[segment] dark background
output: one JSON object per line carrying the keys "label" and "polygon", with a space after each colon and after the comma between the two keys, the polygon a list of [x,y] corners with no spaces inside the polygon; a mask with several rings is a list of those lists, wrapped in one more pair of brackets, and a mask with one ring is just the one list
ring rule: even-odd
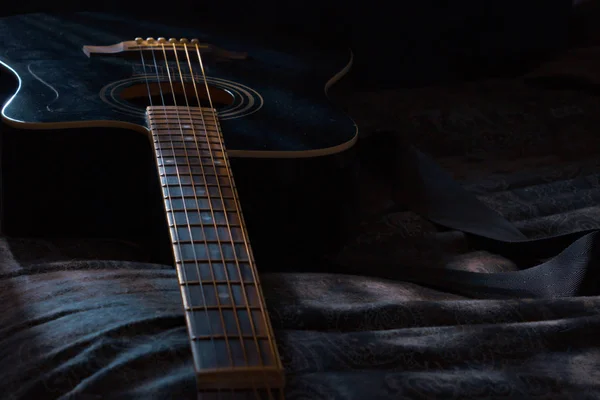
{"label": "dark background", "polygon": [[296,36],[312,40],[337,40],[350,44],[356,53],[356,66],[352,75],[360,82],[369,85],[390,85],[413,86],[443,81],[518,72],[529,64],[563,49],[571,42],[580,40],[584,26],[573,14],[572,0],[456,0],[451,2],[438,0],[379,2],[351,2],[339,0],[281,1],[184,1],[147,3],[111,0],[89,4],[74,0],[49,2],[33,1],[4,3],[1,15],[30,12],[79,11],[105,11],[129,13],[133,20],[140,18],[176,19],[182,23],[194,23],[206,18],[244,30],[262,30],[274,35]]}

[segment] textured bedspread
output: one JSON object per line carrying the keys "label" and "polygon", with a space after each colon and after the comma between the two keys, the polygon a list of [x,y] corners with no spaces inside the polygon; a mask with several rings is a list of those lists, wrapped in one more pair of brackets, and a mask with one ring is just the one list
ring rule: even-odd
{"label": "textured bedspread", "polygon": [[[327,264],[307,266],[306,273],[263,274],[261,278],[288,377],[287,399],[593,399],[600,398],[600,295],[595,288],[594,249],[587,249],[588,274],[570,296],[557,297],[560,287],[528,298],[491,299],[489,294],[467,294],[389,278],[402,275],[403,268],[434,272],[443,269],[464,270],[489,275],[526,269],[553,259],[580,235],[600,228],[600,100],[593,94],[571,89],[551,89],[516,79],[465,84],[453,87],[356,94],[341,98],[365,132],[360,145],[363,224],[338,254],[332,254]],[[123,260],[144,260],[143,250],[129,243],[113,242],[3,238],[0,245],[0,397],[10,399],[171,399],[194,399],[195,382],[175,272],[168,266]],[[519,242],[576,232],[571,239],[541,249],[525,247],[509,251],[433,220],[415,202],[405,201],[415,191],[409,180],[398,181],[400,167],[392,162],[400,147],[389,143],[407,143],[445,171],[467,197],[438,199],[442,203],[482,207]]]}

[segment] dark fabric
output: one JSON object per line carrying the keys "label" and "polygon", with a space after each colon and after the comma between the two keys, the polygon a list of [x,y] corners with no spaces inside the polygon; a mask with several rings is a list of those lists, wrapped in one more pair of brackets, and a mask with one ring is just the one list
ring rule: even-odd
{"label": "dark fabric", "polygon": [[[523,79],[478,82],[453,87],[341,94],[341,98],[365,132],[360,142],[362,224],[348,243],[325,264],[305,266],[314,272],[261,274],[261,278],[286,371],[288,399],[503,399],[600,399],[600,297],[592,284],[585,295],[558,286],[522,299],[487,299],[490,293],[453,293],[456,288],[436,289],[394,278],[411,269],[438,274],[443,270],[478,273],[481,278],[531,271],[531,267],[551,261],[584,232],[600,229],[599,98],[577,90],[549,89]],[[142,399],[194,398],[195,384],[176,275],[171,267],[149,263],[144,249],[130,243],[4,238],[0,243],[0,393],[7,399],[86,399],[105,398]],[[408,200],[417,193],[419,180],[397,180],[404,164],[392,164],[393,159],[408,162],[411,154],[431,171],[445,171],[444,197],[450,188],[457,196],[422,205]],[[565,246],[553,244],[510,251],[489,244],[498,241],[527,243],[561,235],[569,239]],[[480,219],[443,219],[448,213],[426,214],[437,205],[460,210],[467,203]],[[592,257],[597,248],[593,234],[582,251],[575,255]],[[492,218],[497,229],[485,239],[484,218]],[[375,132],[376,128],[394,132],[393,137]],[[447,227],[456,221],[469,222],[468,226]],[[561,262],[567,272],[573,262]]]}
{"label": "dark fabric", "polygon": [[564,251],[541,264],[526,268],[521,263],[521,270],[483,275],[477,272],[459,271],[444,267],[433,271],[417,267],[387,265],[388,277],[407,280],[473,296],[486,297],[559,297],[590,294],[597,294],[600,263],[598,256],[600,241],[599,232],[586,230],[539,238],[529,239],[507,220],[466,191],[428,157],[413,147],[391,142],[391,147],[396,149],[392,164],[394,183],[393,188],[397,199],[406,205],[414,212],[434,223],[468,234],[471,243],[476,243],[480,249],[493,250],[500,255],[511,256],[526,254],[531,257],[553,254],[558,250],[567,247]]}

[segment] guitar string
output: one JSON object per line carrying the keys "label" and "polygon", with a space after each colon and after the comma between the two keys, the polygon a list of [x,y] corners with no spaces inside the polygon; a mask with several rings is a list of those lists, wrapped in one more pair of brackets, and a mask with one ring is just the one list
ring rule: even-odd
{"label": "guitar string", "polygon": [[[181,259],[180,266],[184,280],[184,286],[187,290],[186,296],[189,304],[192,304],[191,297],[191,293],[189,281],[187,277],[186,264],[183,260],[183,254],[180,241],[173,234],[169,226],[169,234],[177,247]],[[166,105],[161,83],[162,83],[161,75],[159,72],[159,67],[154,48],[151,44],[151,52],[156,73],[157,81],[164,113],[168,128],[170,124],[170,120],[167,116]],[[199,268],[196,262],[195,268],[198,278],[202,300],[204,304],[204,310],[209,328],[211,332],[213,331],[211,319],[209,317],[208,307]],[[173,198],[170,187],[166,185],[167,200],[169,201],[173,219],[174,231],[179,237],[177,224],[174,217],[175,215],[173,204]],[[167,167],[162,150],[162,143],[159,132],[156,136],[157,143],[155,147],[161,150],[156,152],[162,162],[163,171],[166,175]],[[172,157],[176,173],[178,174],[178,158],[175,153],[172,138],[170,141],[172,152]],[[184,191],[180,179],[179,184],[180,195],[183,203],[185,203]],[[216,355],[217,351],[216,342],[211,334],[210,340]],[[192,325],[186,311],[185,314],[188,320],[190,326],[189,331],[192,336],[194,334],[191,329]],[[190,237],[192,237],[191,224],[187,224]]]}
{"label": "guitar string", "polygon": [[[255,264],[253,254],[250,247],[245,224],[240,207],[236,207],[237,216],[241,226],[241,232],[244,237],[245,248],[251,272],[253,276],[254,286],[261,311],[262,316],[271,350],[271,354],[274,360],[277,353],[274,347],[274,342],[272,336],[271,338],[269,319],[266,312],[266,306],[263,304],[258,277],[253,267]],[[215,127],[219,127],[214,107],[207,80],[204,66],[200,52],[199,44],[196,41],[195,47],[202,74],[206,92]],[[239,199],[227,157],[224,155],[226,168],[227,168],[229,182],[236,199]],[[264,366],[260,347],[257,341],[257,351],[261,366]],[[234,255],[241,279],[241,272],[238,261],[237,252],[234,246]],[[269,400],[273,398],[270,386],[265,379],[267,386],[267,392],[269,395]],[[225,212],[225,219],[229,218]],[[249,315],[251,322],[252,320],[252,315]],[[226,224],[229,226],[228,219]],[[256,334],[253,336],[257,339]],[[213,157],[211,150],[211,158]],[[265,374],[263,368],[263,376]],[[221,136],[220,140],[223,140]]]}
{"label": "guitar string", "polygon": [[[231,243],[235,263],[237,267],[240,280],[240,288],[245,301],[248,314],[248,319],[251,325],[254,340],[257,347],[257,352],[262,366],[262,361],[253,324],[252,315],[250,308],[250,303],[246,294],[243,276],[239,267],[239,261],[235,246],[234,235],[232,231],[226,207],[224,207],[225,210],[224,215],[229,232],[229,236]],[[225,148],[218,124],[215,122],[215,127],[218,139],[221,145],[221,150],[225,167],[227,168],[228,160],[225,152]],[[200,98],[193,74],[193,70],[186,43],[184,47],[190,70],[198,103],[200,106]],[[208,100],[209,99],[211,111],[214,117],[215,110],[207,83],[206,76],[204,69],[202,73]],[[241,344],[244,357],[247,366],[249,366],[247,353],[243,337],[240,344]],[[222,204],[226,204],[224,198],[220,180],[216,180]],[[227,281],[230,282],[228,264],[224,262],[224,271]],[[204,116],[204,109],[200,114],[202,123],[207,133],[207,125]],[[231,175],[229,172],[228,177],[230,181],[230,187],[235,200],[236,200],[234,191],[235,187],[231,181]],[[252,388],[257,398],[260,396],[257,389],[254,381],[252,381]],[[209,151],[213,165],[215,164],[212,146]],[[199,53],[200,64],[202,68],[202,60]],[[238,322],[238,328],[241,334],[241,328]],[[242,228],[241,221],[238,221]],[[266,374],[263,369],[263,376]],[[237,200],[235,204],[237,210]]]}
{"label": "guitar string", "polygon": [[[215,298],[219,312],[219,316],[221,320],[221,326],[224,327],[225,323],[221,310],[221,305],[215,280],[212,269],[212,261],[210,255],[210,248],[206,238],[204,225],[199,214],[199,221],[201,230],[204,234],[204,244],[206,249],[207,259],[210,267],[212,284],[215,292]],[[165,62],[169,83],[173,97],[174,107],[177,117],[177,121],[182,138],[185,139],[184,133],[176,97],[175,90],[168,62],[168,58],[164,44],[165,40],[160,43]],[[184,211],[190,237],[192,251],[199,279],[199,283],[202,282],[201,273],[199,266],[199,258],[193,241],[193,237],[189,216],[185,202],[185,197],[182,196],[184,204]],[[219,352],[216,346],[216,340],[213,341],[214,359],[216,365],[215,369],[219,368],[218,362]],[[195,203],[199,205],[195,182],[191,178],[190,184],[193,189]],[[187,150],[184,149],[185,155],[185,160],[190,172],[192,168]],[[178,164],[175,168],[178,180],[178,183],[181,187],[182,183]],[[169,138],[174,155],[176,154],[170,129],[168,130]],[[214,331],[211,326],[210,331],[210,338],[214,339]],[[232,355],[228,348],[227,351],[230,362],[232,362]],[[209,188],[205,181],[205,189],[209,195]],[[177,230],[175,218],[173,218],[176,233]],[[208,307],[204,296],[203,303]],[[184,258],[182,254],[182,264],[186,264],[183,261]],[[227,335],[224,342],[228,342]],[[220,398],[220,387],[218,391]],[[198,158],[202,155],[198,153]],[[166,110],[165,106],[165,115],[167,115]],[[174,217],[176,213],[172,212]],[[206,318],[210,319],[208,314]]]}
{"label": "guitar string", "polygon": [[[249,297],[246,291],[246,283],[240,265],[236,249],[236,243],[233,232],[229,223],[226,203],[221,190],[219,190],[229,233],[229,239],[234,253],[234,261],[238,272],[240,289],[245,304],[252,335],[259,360],[259,366],[264,366],[254,323]],[[243,232],[244,228],[242,219],[239,213],[238,202],[234,191],[235,187],[232,181],[232,174],[228,167],[228,159],[225,152],[225,147],[219,125],[216,124],[216,117],[215,120],[215,127],[217,138],[221,145],[221,149],[223,154],[223,162],[229,179],[233,197],[235,210],[238,214],[238,221],[240,224],[240,231],[242,231],[242,239],[244,240]],[[200,107],[200,98],[191,60],[188,49],[187,43],[184,43],[184,48],[192,83],[198,104]],[[206,85],[206,75],[202,67],[202,74],[208,99],[210,103],[211,112],[214,116],[215,111],[208,85]],[[247,366],[250,366],[243,337],[241,343],[245,361]],[[206,132],[208,132],[206,127],[207,126],[202,109],[200,114],[202,123]],[[228,282],[230,281],[229,272],[226,264],[224,270]],[[249,256],[247,265],[251,268]],[[203,66],[201,57],[199,57],[201,67]],[[255,392],[257,391],[253,382],[253,388]],[[261,296],[258,292],[256,296]],[[231,297],[235,302],[235,297]],[[219,180],[216,184],[220,185]],[[238,324],[240,331],[241,333],[241,328]]]}
{"label": "guitar string", "polygon": [[[193,67],[187,51],[187,44],[183,43],[184,46],[192,83],[200,111],[200,117],[202,125],[208,141],[210,141],[210,135],[204,117],[204,112],[202,108],[199,94],[197,88],[193,71]],[[228,284],[228,288],[233,305],[236,306],[235,301],[235,297],[231,288],[231,282],[229,278],[227,265],[222,247],[219,245],[224,270],[225,278]],[[248,361],[244,343],[242,330],[236,311],[235,316],[241,342],[240,344],[244,352],[244,357],[246,365],[248,366]],[[219,128],[215,126],[217,142],[221,145],[221,150],[223,154],[223,163],[226,162],[224,143],[219,139]],[[225,216],[228,211],[227,204],[221,190],[219,190],[223,212]],[[215,172],[217,185],[221,184],[220,183],[217,163],[213,160],[212,164]],[[216,232],[217,242],[221,245],[221,241],[220,234],[214,217],[213,222]],[[233,233],[229,224],[227,225],[232,246],[234,252],[234,248]],[[183,90],[191,120],[193,120],[189,107],[189,103],[187,97],[184,86]],[[209,200],[209,207],[211,214],[215,215],[213,204]],[[191,126],[194,136],[196,136],[195,125],[193,122]],[[179,69],[181,75],[181,68],[179,65],[179,59],[176,52],[175,52]],[[198,143],[194,143],[199,152]],[[204,167],[201,163],[201,168],[204,174]],[[182,83],[184,78],[181,76]]]}
{"label": "guitar string", "polygon": [[[149,102],[151,107],[153,107],[152,94],[148,77],[150,75],[147,73],[144,53],[140,44],[139,49],[143,71],[148,93]],[[163,170],[166,172],[166,165],[163,154],[162,155],[161,143],[157,134],[156,153],[161,162]],[[156,72],[158,86],[163,105],[165,104],[158,67],[154,54],[153,54],[154,64]],[[189,295],[189,283],[186,269],[182,263],[181,271],[183,276],[184,284],[188,289],[188,297]],[[173,209],[172,197],[168,185],[166,188],[167,198],[171,205],[171,209]],[[176,160],[175,155],[173,155],[174,162]],[[154,48],[151,52],[154,53]],[[183,190],[181,189],[183,195]],[[154,138],[152,138],[153,142]]]}
{"label": "guitar string", "polygon": [[[214,229],[217,245],[222,263],[230,301],[232,308],[232,312],[236,325],[241,348],[243,353],[246,366],[249,366],[245,347],[243,334],[237,310],[237,306],[228,273],[227,268],[227,262],[220,237],[219,227],[217,223],[216,215],[210,196],[208,202]],[[189,116],[190,124],[194,139],[194,143],[199,154],[200,152],[195,126],[195,121],[192,115],[178,54],[176,44],[172,43],[173,49],[180,78],[185,101]],[[209,152],[213,152],[213,147],[209,131],[204,119],[204,113],[197,90],[196,91],[196,99],[197,101],[207,145]],[[215,180],[218,186],[224,215],[227,215],[227,206],[219,186],[220,178],[216,164],[213,159],[212,165],[215,175]],[[207,176],[204,167],[204,163],[200,161],[200,166],[205,184],[208,185]],[[193,73],[193,69],[190,64],[190,75],[195,89],[196,89],[195,80]],[[224,334],[229,338],[229,326],[223,326]],[[220,143],[223,156],[225,160],[225,152],[223,143]],[[184,148],[187,155],[188,144],[183,140]],[[217,281],[214,277],[214,271],[211,266],[212,281]],[[230,238],[234,236],[228,224]],[[229,367],[235,367],[232,354],[232,360]],[[209,259],[213,259],[208,248]],[[200,219],[202,216],[198,209]],[[182,44],[186,49],[186,43]],[[227,338],[226,343],[230,346]],[[231,348],[228,350],[233,353]],[[218,136],[218,127],[214,127],[217,129]],[[216,295],[219,296],[218,290]],[[222,309],[219,310],[222,314]]]}
{"label": "guitar string", "polygon": [[[255,331],[254,322],[251,316],[251,306],[252,306],[245,288],[245,282],[240,265],[240,261],[237,255],[237,251],[234,254],[234,260],[236,265],[239,278],[241,284],[240,287],[243,299],[246,305],[246,310],[249,316],[249,320],[257,349],[258,352],[259,349]],[[197,101],[200,103],[198,91],[195,81],[196,80],[193,74],[193,70],[188,50],[187,45],[184,45],[185,53],[191,73],[194,90],[196,94]],[[235,187],[232,181],[231,173],[228,168],[228,161],[223,153],[224,165],[231,185],[232,191]],[[235,250],[235,244],[239,242],[234,241],[234,236],[230,226],[228,224],[229,232],[229,237],[232,248]],[[219,126],[216,126],[217,138],[222,145],[223,151],[225,148]],[[237,198],[234,197],[234,211],[238,212]],[[201,115],[202,122],[205,127],[206,125],[203,113]],[[241,217],[238,213],[237,217],[241,225]],[[239,227],[241,232],[243,227]],[[242,241],[244,238],[243,233],[242,235]],[[224,203],[224,198],[221,199]],[[206,93],[210,96],[209,92]],[[250,260],[248,259],[248,265]]]}

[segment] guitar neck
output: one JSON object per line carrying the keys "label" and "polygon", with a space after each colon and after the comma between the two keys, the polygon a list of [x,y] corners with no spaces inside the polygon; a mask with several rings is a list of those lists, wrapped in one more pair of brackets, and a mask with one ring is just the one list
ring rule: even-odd
{"label": "guitar neck", "polygon": [[199,390],[220,389],[276,389],[284,386],[284,374],[262,292],[239,201],[216,114],[213,109],[196,107],[152,106],[147,108],[147,116],[152,136],[176,268],[180,286]]}

